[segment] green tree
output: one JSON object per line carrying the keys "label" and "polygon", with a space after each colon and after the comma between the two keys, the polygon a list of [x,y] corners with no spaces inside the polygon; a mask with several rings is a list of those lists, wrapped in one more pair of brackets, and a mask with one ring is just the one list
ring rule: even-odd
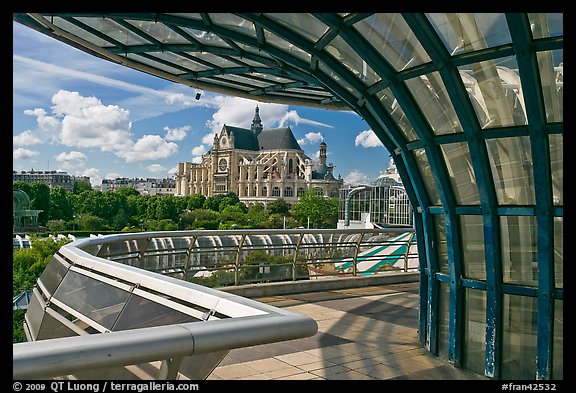
{"label": "green tree", "polygon": [[338,198],[326,198],[318,194],[315,189],[309,189],[301,196],[298,203],[291,206],[291,212],[301,226],[307,226],[309,220],[311,228],[334,228],[336,227],[338,211]]}
{"label": "green tree", "polygon": [[50,220],[56,220],[61,219],[67,221],[73,219],[73,205],[70,198],[70,193],[61,186],[56,186],[50,189],[49,199],[50,207]]}
{"label": "green tree", "polygon": [[290,209],[290,205],[282,198],[280,198],[273,201],[267,205],[267,211],[271,214],[278,214],[284,216],[288,215]]}
{"label": "green tree", "polygon": [[92,190],[92,185],[84,181],[75,181],[73,187],[72,192],[77,195],[80,194],[84,191],[88,190]]}

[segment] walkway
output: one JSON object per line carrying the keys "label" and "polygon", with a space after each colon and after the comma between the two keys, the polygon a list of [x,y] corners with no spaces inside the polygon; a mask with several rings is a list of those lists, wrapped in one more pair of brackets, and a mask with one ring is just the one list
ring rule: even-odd
{"label": "walkway", "polygon": [[383,380],[387,379],[430,380],[483,380],[488,379],[454,367],[450,364],[431,355],[419,344],[417,335],[418,313],[418,282],[357,288],[266,297],[257,300],[314,318],[319,325],[318,334],[308,338],[231,350],[207,380]]}

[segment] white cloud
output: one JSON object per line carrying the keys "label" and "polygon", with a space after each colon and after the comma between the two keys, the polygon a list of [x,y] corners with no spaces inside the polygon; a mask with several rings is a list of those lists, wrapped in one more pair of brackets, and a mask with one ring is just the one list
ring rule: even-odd
{"label": "white cloud", "polygon": [[89,177],[91,184],[93,187],[101,185],[102,179],[102,177],[99,170],[95,168],[89,168],[84,170],[81,173],[77,174],[81,176],[85,176]]}
{"label": "white cloud", "polygon": [[35,157],[39,155],[39,151],[34,151],[19,147],[21,148],[14,149],[13,152],[13,159],[29,159]]}
{"label": "white cloud", "polygon": [[191,152],[193,156],[201,156],[205,154],[208,150],[204,145],[201,145],[194,147]]}
{"label": "white cloud", "polygon": [[152,173],[162,173],[166,171],[166,168],[158,164],[153,164],[146,167],[147,170]]}
{"label": "white cloud", "polygon": [[324,139],[323,135],[319,132],[310,132],[305,134],[304,138],[302,138],[297,141],[300,145],[311,144],[317,144],[323,141],[324,141]]}
{"label": "white cloud", "polygon": [[117,155],[124,158],[128,162],[151,160],[170,157],[178,152],[178,145],[173,142],[166,142],[164,139],[157,135],[145,135],[131,146],[130,150],[123,152],[116,152]]}
{"label": "white cloud", "polygon": [[293,110],[286,112],[278,121],[278,127],[286,127],[287,122],[292,122],[296,125],[301,124],[306,124],[323,127],[334,128],[334,127],[325,123],[318,122],[313,120],[300,117],[297,111]]}
{"label": "white cloud", "polygon": [[355,169],[351,171],[351,172],[344,176],[344,182],[347,184],[356,185],[360,185],[364,184],[365,185],[370,183],[370,180],[368,176],[358,170]]}
{"label": "white cloud", "polygon": [[168,127],[163,127],[166,132],[166,134],[165,139],[171,141],[180,141],[184,139],[186,137],[187,133],[191,128],[191,126],[184,126],[179,128],[171,129]]}
{"label": "white cloud", "polygon": [[19,134],[20,135],[13,136],[13,143],[14,145],[23,146],[29,145],[38,144],[42,143],[42,140],[33,134],[30,130],[26,130]]}
{"label": "white cloud", "polygon": [[372,130],[366,130],[361,132],[356,136],[355,141],[355,146],[361,146],[366,148],[371,147],[382,147],[383,145],[382,143],[374,133]]}
{"label": "white cloud", "polygon": [[196,156],[198,157],[193,157],[192,161],[190,162],[197,164],[201,164],[202,162],[202,157],[200,156]]}
{"label": "white cloud", "polygon": [[53,111],[62,117],[62,127],[60,133],[60,143],[69,147],[97,148],[103,151],[126,151],[132,143],[130,134],[131,124],[128,111],[115,105],[104,106],[96,97],[83,97],[76,92],[60,90],[52,97]]}
{"label": "white cloud", "polygon": [[68,153],[61,153],[55,157],[57,162],[78,162],[85,161],[87,156],[83,153],[76,151],[72,151]]}

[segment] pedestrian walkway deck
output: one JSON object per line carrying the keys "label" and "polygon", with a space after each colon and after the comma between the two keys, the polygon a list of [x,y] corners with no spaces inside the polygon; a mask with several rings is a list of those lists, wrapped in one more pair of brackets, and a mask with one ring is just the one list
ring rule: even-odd
{"label": "pedestrian walkway deck", "polygon": [[308,316],[316,320],[319,328],[317,334],[307,338],[231,350],[207,380],[432,380],[483,380],[487,378],[456,368],[449,363],[430,354],[418,341],[418,307],[419,303],[418,282],[335,290],[256,298],[256,300]]}

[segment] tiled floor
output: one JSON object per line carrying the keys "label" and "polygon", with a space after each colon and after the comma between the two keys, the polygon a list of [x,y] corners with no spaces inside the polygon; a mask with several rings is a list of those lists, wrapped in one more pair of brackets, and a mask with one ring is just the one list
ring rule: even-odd
{"label": "tiled floor", "polygon": [[450,364],[431,355],[418,341],[417,331],[418,317],[418,282],[319,292],[267,297],[256,300],[312,317],[318,324],[317,335],[307,338],[231,350],[207,380],[382,380],[401,379],[424,380],[482,380],[486,378],[455,368]]}

